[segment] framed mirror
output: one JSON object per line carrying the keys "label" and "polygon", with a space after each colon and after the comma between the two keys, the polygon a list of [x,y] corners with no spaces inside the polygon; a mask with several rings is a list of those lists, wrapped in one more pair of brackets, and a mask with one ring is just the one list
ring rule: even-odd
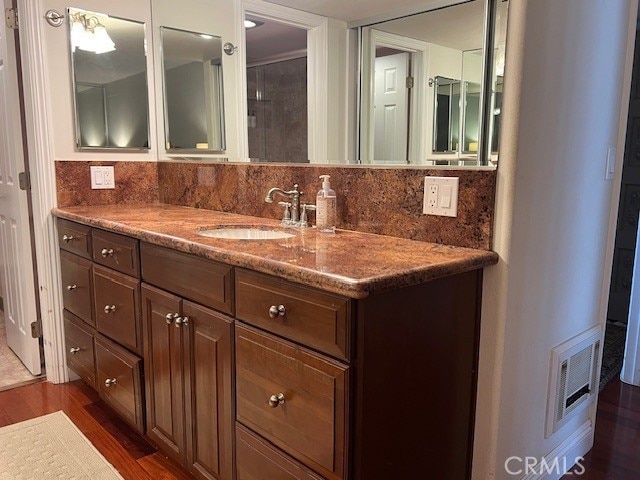
{"label": "framed mirror", "polygon": [[139,22],[74,8],[68,9],[74,107],[76,127],[76,148],[80,150],[105,149],[149,150],[149,103],[145,41],[145,25]]}
{"label": "framed mirror", "polygon": [[222,65],[222,42],[220,37],[210,34],[187,31],[160,26],[164,99],[165,140],[167,153],[219,153],[225,151],[224,116]]}

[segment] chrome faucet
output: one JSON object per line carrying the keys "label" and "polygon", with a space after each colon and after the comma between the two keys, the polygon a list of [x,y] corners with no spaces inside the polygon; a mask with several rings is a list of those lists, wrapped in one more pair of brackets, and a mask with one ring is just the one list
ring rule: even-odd
{"label": "chrome faucet", "polygon": [[279,205],[284,206],[285,208],[284,216],[282,222],[285,225],[307,227],[306,210],[312,210],[314,206],[305,204],[301,205],[300,198],[303,192],[299,191],[299,184],[294,184],[293,189],[289,191],[285,191],[279,188],[271,188],[267,193],[265,197],[265,202],[269,203],[273,203],[275,194],[277,194],[288,199],[288,202],[279,202]]}

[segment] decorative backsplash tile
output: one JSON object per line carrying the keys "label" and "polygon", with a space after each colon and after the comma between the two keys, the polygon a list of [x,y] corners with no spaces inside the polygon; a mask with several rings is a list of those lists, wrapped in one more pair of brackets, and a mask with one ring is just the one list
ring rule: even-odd
{"label": "decorative backsplash tile", "polygon": [[[301,201],[315,204],[315,196],[320,187],[319,175],[331,174],[331,183],[338,196],[338,227],[340,228],[438,243],[483,249],[491,249],[496,171],[436,170],[416,168],[321,167],[301,165],[210,164],[178,162],[156,162],[57,161],[56,167],[58,206],[93,205],[127,203],[166,203],[278,219],[282,218],[282,207],[264,202],[265,193],[272,187],[289,189],[297,182],[304,193]],[[454,218],[422,215],[423,182],[426,175],[459,177],[459,193],[458,216]],[[116,186],[115,190],[91,190],[89,165],[114,165]],[[312,212],[309,220],[314,220]]]}
{"label": "decorative backsplash tile", "polygon": [[[95,205],[125,203],[151,203],[158,202],[158,162],[133,162],[121,161],[117,162],[99,161],[57,161],[55,165],[56,173],[57,195],[58,206]],[[90,166],[98,166],[105,165],[114,166],[115,184],[116,189],[96,190],[91,189]]]}
{"label": "decorative backsplash tile", "polygon": [[[320,187],[319,175],[331,174],[331,184],[338,196],[338,227],[346,229],[480,249],[491,249],[491,243],[496,175],[496,171],[436,170],[409,168],[320,167],[304,165],[291,166],[284,165],[166,163],[161,161],[158,166],[159,202],[278,219],[282,217],[282,207],[264,202],[265,193],[272,187],[289,189],[297,182],[304,193],[301,201],[315,204],[315,196]],[[459,177],[459,193],[458,216],[453,218],[422,215],[423,182],[426,175]]]}

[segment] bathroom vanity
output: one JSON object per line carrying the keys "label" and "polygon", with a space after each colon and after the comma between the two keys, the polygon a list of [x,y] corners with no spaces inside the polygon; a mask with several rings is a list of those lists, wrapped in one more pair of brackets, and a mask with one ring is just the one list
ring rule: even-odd
{"label": "bathroom vanity", "polygon": [[[470,479],[479,339],[482,268],[498,261],[495,253],[346,231],[323,235],[314,229],[283,229],[276,221],[168,205],[69,207],[57,210],[68,367],[94,388],[119,415],[199,479],[374,479],[409,478]],[[292,236],[267,240],[234,240],[205,237],[198,232],[219,227],[283,230]]]}

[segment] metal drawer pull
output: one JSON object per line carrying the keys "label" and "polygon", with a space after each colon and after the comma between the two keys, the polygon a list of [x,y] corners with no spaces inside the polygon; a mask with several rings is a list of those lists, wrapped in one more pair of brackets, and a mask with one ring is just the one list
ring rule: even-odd
{"label": "metal drawer pull", "polygon": [[76,289],[77,287],[76,283],[71,285],[67,285],[67,287],[66,287],[68,291],[72,291]]}
{"label": "metal drawer pull", "polygon": [[278,317],[278,316],[283,317],[284,317],[286,313],[286,309],[284,305],[280,304],[282,305],[275,306],[277,305],[271,305],[268,311],[270,318],[274,319]]}
{"label": "metal drawer pull", "polygon": [[68,235],[64,234],[62,238],[62,239],[65,243],[69,243],[74,239],[73,235]]}
{"label": "metal drawer pull", "polygon": [[116,305],[105,305],[104,310],[104,312],[108,314],[109,313],[115,312],[116,308]]}
{"label": "metal drawer pull", "polygon": [[283,393],[279,393],[279,394],[275,395],[277,394],[272,395],[269,399],[269,405],[270,407],[275,408],[285,403],[285,397]]}
{"label": "metal drawer pull", "polygon": [[188,326],[189,318],[187,317],[177,317],[175,321],[175,326],[179,328],[180,327],[184,325],[184,326]]}
{"label": "metal drawer pull", "polygon": [[112,379],[107,378],[104,383],[106,388],[108,388],[116,384],[117,383],[117,379],[115,378],[110,378]]}
{"label": "metal drawer pull", "polygon": [[74,355],[80,351],[80,348],[78,347],[72,347],[69,349],[69,353],[73,355]]}
{"label": "metal drawer pull", "polygon": [[110,256],[113,256],[114,252],[114,250],[112,249],[103,248],[101,251],[101,256],[104,258],[106,258]]}
{"label": "metal drawer pull", "polygon": [[170,325],[173,321],[178,319],[179,318],[179,314],[177,313],[169,313],[165,315],[166,323]]}

